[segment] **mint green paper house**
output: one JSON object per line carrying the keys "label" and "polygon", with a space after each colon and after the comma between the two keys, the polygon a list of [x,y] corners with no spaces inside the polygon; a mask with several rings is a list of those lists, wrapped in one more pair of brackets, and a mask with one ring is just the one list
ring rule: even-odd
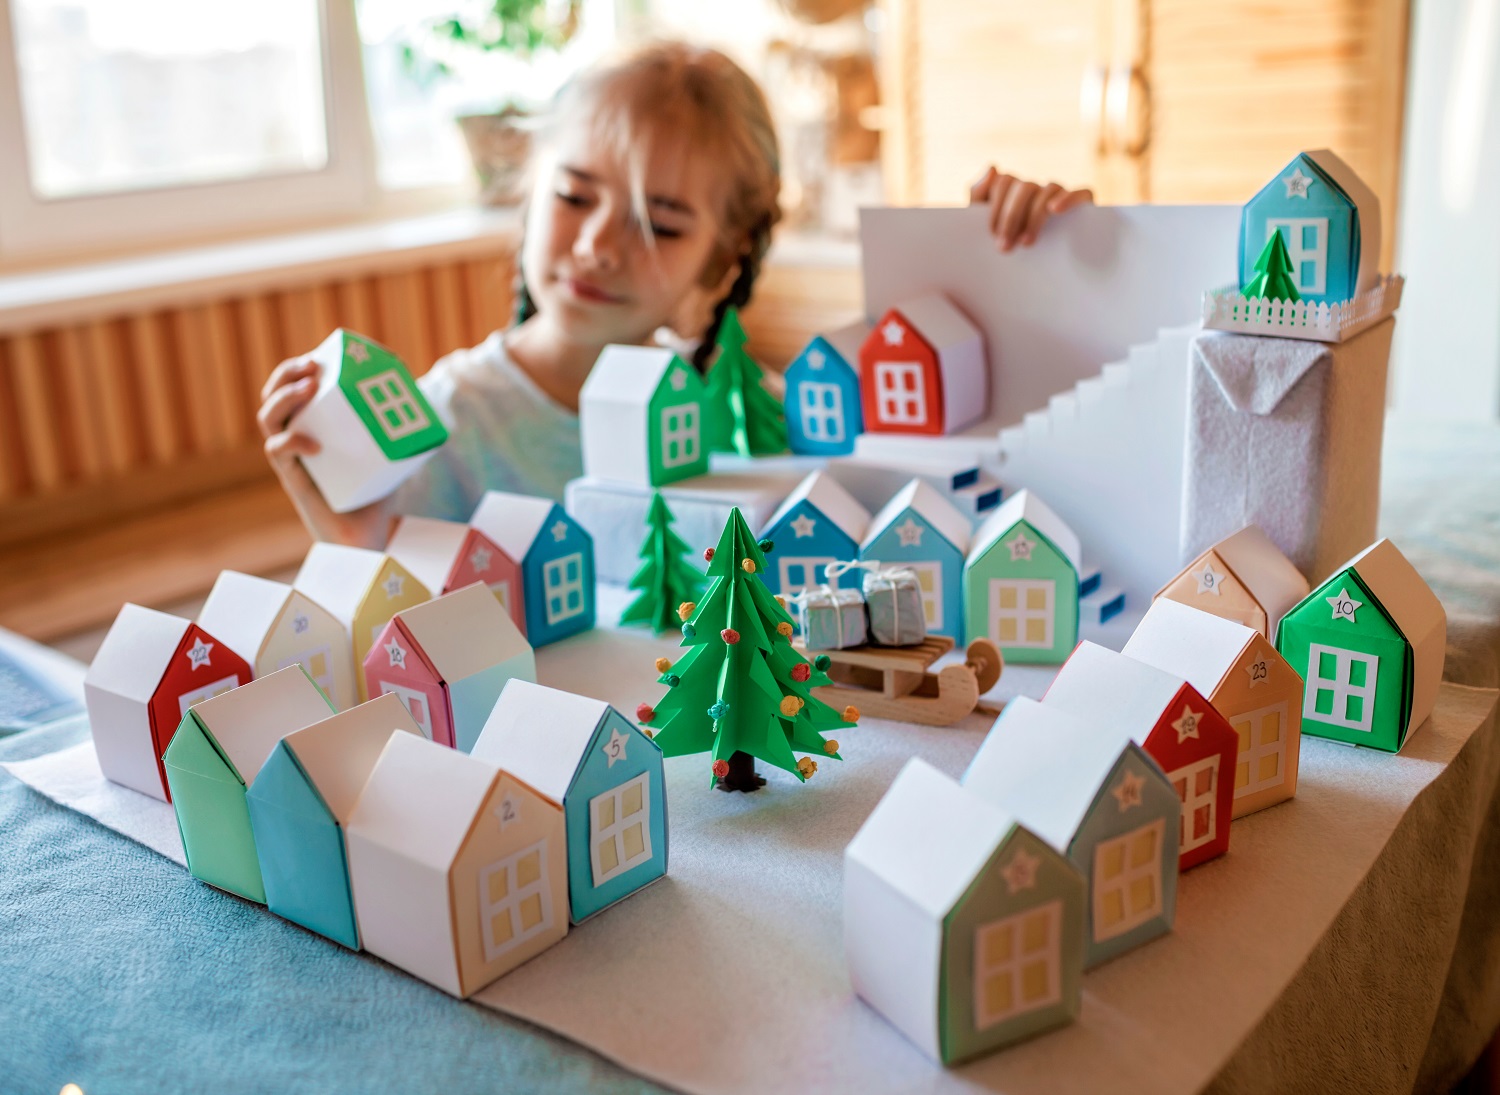
{"label": "mint green paper house", "polygon": [[671,350],[662,348],[610,345],[601,353],[581,391],[579,412],[584,475],[654,488],[708,472],[708,453],[703,434],[705,391],[699,375]]}
{"label": "mint green paper house", "polygon": [[301,665],[294,665],[189,708],[163,758],[190,874],[205,882],[263,905],[267,900],[245,795],[282,736],[329,718],[335,710]]}

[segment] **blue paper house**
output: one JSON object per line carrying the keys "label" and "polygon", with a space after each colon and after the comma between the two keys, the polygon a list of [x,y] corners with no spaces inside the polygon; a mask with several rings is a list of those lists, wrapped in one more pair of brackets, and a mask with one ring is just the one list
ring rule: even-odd
{"label": "blue paper house", "polygon": [[859,349],[868,333],[869,324],[861,320],[824,335],[816,335],[791,364],[785,373],[786,391],[784,401],[790,449],[795,453],[818,455],[846,455],[853,452],[856,438],[863,429],[858,369]]}
{"label": "blue paper house", "polygon": [[921,479],[913,479],[874,517],[860,548],[860,559],[913,570],[922,593],[927,632],[951,637],[957,642],[963,642],[963,574],[971,524],[944,494]]}
{"label": "blue paper house", "polygon": [[350,948],[360,949],[360,937],[350,886],[345,831],[356,802],[390,736],[402,732],[419,735],[418,727],[397,695],[387,694],[283,737],[271,753],[246,797],[269,908],[280,916]]}
{"label": "blue paper house", "polygon": [[486,491],[470,520],[470,524],[490,539],[521,566],[526,638],[534,649],[595,626],[595,573],[592,537],[557,504],[549,499],[498,491]]}
{"label": "blue paper house", "polygon": [[[870,513],[836,480],[822,470],[809,473],[776,511],[761,535],[773,541],[764,580],[771,592],[788,598],[824,583],[827,564],[835,561],[855,561],[870,522]],[[862,575],[857,571],[840,576],[838,586],[859,589]]]}
{"label": "blue paper house", "polygon": [[1327,149],[1301,153],[1243,207],[1239,258],[1240,284],[1245,285],[1257,275],[1253,267],[1272,231],[1282,232],[1292,264],[1294,281],[1301,298],[1312,303],[1334,303],[1347,300],[1376,284],[1381,246],[1381,224],[1378,198],[1344,161]]}
{"label": "blue paper house", "polygon": [[565,811],[570,915],[576,924],[663,876],[667,871],[668,835],[662,752],[655,743],[607,703],[516,679],[507,685],[470,754],[504,769]]}

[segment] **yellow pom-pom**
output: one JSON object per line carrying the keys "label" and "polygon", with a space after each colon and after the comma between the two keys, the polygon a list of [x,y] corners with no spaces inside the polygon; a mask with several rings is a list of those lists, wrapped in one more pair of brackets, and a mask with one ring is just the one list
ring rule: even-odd
{"label": "yellow pom-pom", "polygon": [[818,769],[817,762],[808,757],[803,757],[797,763],[797,768],[805,780],[815,774]]}
{"label": "yellow pom-pom", "polygon": [[840,745],[836,739],[830,739],[825,742],[824,749],[827,754],[832,755],[836,754]]}
{"label": "yellow pom-pom", "polygon": [[741,566],[743,571],[750,574],[754,574],[757,568],[753,559],[747,557],[742,560]]}
{"label": "yellow pom-pom", "polygon": [[654,663],[656,670],[663,673],[670,669],[672,664],[670,659],[663,657],[658,657]]}
{"label": "yellow pom-pom", "polygon": [[843,710],[842,715],[843,720],[850,723],[854,723],[858,721],[860,713],[857,707],[850,705]]}
{"label": "yellow pom-pom", "polygon": [[776,630],[778,634],[788,638],[792,636],[794,629],[791,623],[783,621],[777,624]]}
{"label": "yellow pom-pom", "polygon": [[680,619],[686,621],[696,609],[696,604],[693,602],[682,602],[679,606],[677,612]]}
{"label": "yellow pom-pom", "polygon": [[779,708],[782,715],[789,718],[795,717],[805,704],[799,697],[789,695],[782,698]]}
{"label": "yellow pom-pom", "polygon": [[649,728],[642,727],[641,732],[649,739],[654,738],[654,731]]}
{"label": "yellow pom-pom", "polygon": [[780,607],[784,610],[786,610],[787,606],[785,598],[780,595],[776,595],[775,599]]}

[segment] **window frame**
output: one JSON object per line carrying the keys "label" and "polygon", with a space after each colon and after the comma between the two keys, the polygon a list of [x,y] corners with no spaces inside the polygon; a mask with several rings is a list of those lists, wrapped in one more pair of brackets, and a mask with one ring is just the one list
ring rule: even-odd
{"label": "window frame", "polygon": [[[1159,817],[1119,836],[1099,841],[1093,851],[1093,877],[1091,898],[1093,917],[1093,942],[1099,943],[1124,935],[1162,915],[1164,909],[1162,860],[1165,847],[1165,819]],[[1131,914],[1129,904],[1130,886],[1141,877],[1150,877],[1153,881],[1153,902],[1143,911]],[[1156,854],[1144,864],[1134,867],[1129,862],[1132,843],[1148,832],[1154,833]],[[1107,894],[1117,890],[1121,893],[1122,918],[1106,928],[1104,924],[1103,907]],[[1105,855],[1107,848],[1120,845],[1122,857],[1120,873],[1109,878],[1105,877]]]}
{"label": "window frame", "polygon": [[[924,372],[921,362],[904,360],[876,361],[873,371],[878,422],[891,425],[925,425],[928,419]],[[910,387],[901,386],[900,382],[909,378],[915,381]]]}
{"label": "window frame", "polygon": [[[543,561],[542,567],[543,605],[546,623],[551,626],[584,614],[587,606],[587,599],[584,593],[583,552],[574,552]],[[579,594],[578,607],[570,609],[567,603],[567,595],[574,592]],[[570,562],[577,565],[577,578],[569,580],[567,576],[567,566]],[[554,613],[552,602],[555,597],[559,602],[558,610]],[[556,583],[548,580],[554,575],[558,576]]]}
{"label": "window frame", "polygon": [[[1004,647],[1023,649],[1050,649],[1056,641],[1057,581],[1052,579],[990,578],[989,612],[993,641]],[[1026,623],[1031,620],[1042,620],[1045,626],[1044,639],[1032,642],[1026,638]],[[1045,591],[1048,603],[1041,609],[1031,609],[1025,602],[1025,594],[1034,589]],[[1015,620],[1017,627],[1015,640],[1001,639],[999,625],[1002,618]],[[1005,610],[1000,602],[1000,593],[1007,588],[1014,588],[1017,594],[1017,604],[1013,610]]]}
{"label": "window frame", "polygon": [[[836,383],[806,380],[800,383],[799,402],[802,419],[804,436],[810,441],[831,444],[841,443],[845,441],[842,387]],[[824,397],[828,397],[825,406]]]}
{"label": "window frame", "polygon": [[[1217,838],[1219,825],[1218,806],[1219,780],[1225,777],[1220,768],[1220,758],[1217,752],[1177,768],[1167,776],[1181,802],[1179,842],[1178,851],[1180,855],[1211,843]],[[1194,837],[1191,831],[1193,818],[1197,809],[1205,806],[1208,810],[1209,824],[1202,838]],[[1212,776],[1208,790],[1201,795],[1194,791],[1195,775],[1204,770],[1210,771]],[[1182,778],[1182,791],[1177,791],[1178,779]]]}
{"label": "window frame", "polygon": [[[980,924],[975,930],[973,962],[974,1006],[974,1026],[977,1031],[987,1030],[1000,1023],[1058,1004],[1062,998],[1061,939],[1062,935],[1063,901],[1055,898],[1010,915]],[[1044,998],[1030,1003],[1023,1002],[1021,995],[1022,968],[1039,954],[1048,974],[1048,993]],[[987,1006],[985,988],[990,978],[1010,976],[1012,984],[1012,1007],[1007,1011],[991,1012]],[[1010,958],[985,965],[985,938],[1008,927],[1012,932],[1012,949]],[[1042,950],[1037,952],[1022,952],[1022,943],[1025,921],[1037,916],[1045,917],[1048,931]]]}
{"label": "window frame", "polygon": [[[597,888],[637,867],[650,862],[653,855],[650,829],[651,811],[650,771],[645,771],[608,789],[589,799],[589,846],[592,885]],[[635,824],[641,826],[642,850],[635,858],[625,855],[624,832]],[[629,815],[623,813],[624,792],[634,784],[641,787],[641,808]],[[607,840],[613,841],[616,851],[616,866],[611,869],[603,868],[600,856],[600,846]],[[600,825],[599,808],[606,799],[613,802],[613,821],[608,825]]]}
{"label": "window frame", "polygon": [[[494,962],[510,951],[552,928],[554,913],[548,867],[547,842],[545,838],[479,869],[478,896],[482,943],[485,963]],[[540,895],[542,918],[529,930],[521,924],[520,904],[532,895]],[[533,853],[537,854],[539,867],[537,879],[524,887],[516,886],[517,868],[520,862]],[[504,943],[495,943],[493,936],[493,919],[503,911],[510,915],[513,932]],[[491,902],[489,894],[489,880],[496,872],[505,871],[507,891],[499,902]]]}
{"label": "window frame", "polygon": [[[1290,704],[1284,699],[1279,702],[1239,714],[1231,723],[1238,735],[1241,725],[1246,725],[1245,747],[1239,749],[1236,760],[1236,778],[1235,799],[1282,786],[1286,780],[1286,760]],[[1277,768],[1275,776],[1268,779],[1259,779],[1256,774],[1261,760],[1269,754],[1277,757]],[[1268,746],[1261,735],[1268,716],[1274,714],[1278,717],[1278,739]],[[1244,788],[1238,787],[1238,769],[1240,764],[1246,765],[1247,778]]]}
{"label": "window frame", "polygon": [[[1375,704],[1380,660],[1378,656],[1347,648],[1310,642],[1302,715],[1303,719],[1349,731],[1369,734],[1374,732]],[[1324,691],[1334,694],[1333,708],[1327,716],[1317,711],[1317,696]],[[1356,662],[1366,666],[1365,684],[1356,686],[1349,681],[1349,671]],[[1334,678],[1323,677],[1321,673],[1321,659],[1324,653],[1335,657]],[[1360,720],[1348,719],[1348,700],[1353,697],[1360,698],[1362,706]]]}

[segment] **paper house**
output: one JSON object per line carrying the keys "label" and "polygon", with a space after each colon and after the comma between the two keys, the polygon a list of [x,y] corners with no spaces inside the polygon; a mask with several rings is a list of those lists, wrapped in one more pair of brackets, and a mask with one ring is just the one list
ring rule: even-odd
{"label": "paper house", "polygon": [[233,571],[221,571],[199,615],[198,624],[250,664],[257,678],[300,663],[338,710],[348,709],[359,701],[351,645],[343,624],[332,614],[291,585]]}
{"label": "paper house", "polygon": [[84,679],[85,702],[101,771],[110,780],[155,798],[171,801],[162,757],[190,706],[251,681],[251,667],[213,635],[191,621],[126,602],[110,628]]}
{"label": "paper house", "polygon": [[944,295],[936,293],[902,301],[886,311],[870,332],[860,348],[860,379],[864,427],[866,431],[949,435],[984,417],[988,410],[989,371],[982,332]]}
{"label": "paper house", "polygon": [[[828,563],[856,560],[870,521],[870,514],[826,471],[814,471],[805,477],[772,516],[760,536],[774,541],[764,580],[772,593],[788,597],[823,584]],[[848,588],[860,588],[860,572],[842,574],[837,585]]]}
{"label": "paper house", "polygon": [[1282,616],[1305,597],[1310,589],[1306,578],[1258,526],[1249,525],[1204,551],[1157,593],[1156,597],[1173,600],[1211,614],[1246,625],[1273,641]]}
{"label": "paper house", "polygon": [[1016,817],[1029,830],[1068,856],[1090,888],[1085,921],[1085,970],[1169,932],[1174,919],[1178,868],[1177,847],[1170,837],[1178,832],[1181,806],[1174,789],[1159,766],[1139,745],[1109,728],[1088,725],[1056,708],[1019,696],[1007,702],[962,779],[963,787]]}
{"label": "paper house", "polygon": [[361,940],[366,950],[456,997],[465,998],[561,939],[568,931],[566,851],[563,812],[528,786],[490,763],[408,734],[391,734],[345,826],[349,871]]}
{"label": "paper house", "polygon": [[349,880],[345,831],[355,804],[386,743],[393,734],[419,732],[405,708],[395,696],[378,698],[286,735],[275,746],[245,796],[268,907],[272,912],[354,950],[361,948]]}
{"label": "paper house", "polygon": [[1304,733],[1396,753],[1431,713],[1441,681],[1446,647],[1446,617],[1443,606],[1411,564],[1389,540],[1382,539],[1347,563],[1284,617],[1277,637],[1278,650],[1305,680],[1302,716]]}
{"label": "paper house", "polygon": [[1232,772],[1238,757],[1238,736],[1204,696],[1185,680],[1090,642],[1081,642],[1048,689],[1043,702],[1092,725],[1106,728],[1142,746],[1166,773],[1182,804],[1178,845],[1180,870],[1187,870],[1228,850],[1233,797]]}
{"label": "paper house", "polygon": [[1085,888],[1083,877],[1069,861],[1009,815],[917,758],[911,759],[844,851],[843,940],[854,991],[929,1056],[944,1064],[955,1064],[1074,1020],[1080,1010]]}
{"label": "paper house", "polygon": [[519,628],[525,629],[525,619],[520,566],[482,532],[462,523],[409,515],[399,520],[385,551],[409,571],[436,597],[478,582],[485,583]]}
{"label": "paper house", "polygon": [[704,386],[697,372],[669,349],[637,346],[607,345],[590,372],[580,394],[579,412],[584,474],[648,486],[658,486],[708,472],[708,450],[704,440]]}
{"label": "paper house", "polygon": [[507,682],[513,679],[536,680],[534,652],[507,613],[483,585],[478,583],[398,613],[382,630],[363,665],[366,689],[371,696],[395,693],[405,705],[425,738],[468,753]]}
{"label": "paper house", "polygon": [[1058,664],[1068,658],[1078,637],[1081,552],[1077,535],[1036,494],[1023,489],[1002,504],[976,531],[970,544],[964,576],[965,634],[971,639],[984,636],[995,642],[1008,662],[1019,664]]}
{"label": "paper house", "polygon": [[346,630],[351,646],[359,702],[369,699],[361,667],[384,626],[398,612],[429,600],[429,590],[403,566],[384,552],[324,542],[314,542],[292,584],[295,589],[330,612]]}
{"label": "paper house", "polygon": [[348,512],[387,496],[416,470],[447,437],[447,429],[400,359],[383,346],[355,333],[338,328],[309,355],[320,367],[317,393],[291,424],[291,429],[316,439],[322,446],[320,453],[300,459],[334,512]]}
{"label": "paper house", "polygon": [[549,499],[497,491],[485,492],[469,523],[495,543],[507,555],[518,562],[521,569],[521,595],[526,621],[524,633],[534,649],[595,626],[595,581],[594,546],[590,535],[558,505]]}
{"label": "paper house", "polygon": [[1312,303],[1341,303],[1376,285],[1381,247],[1381,224],[1378,198],[1344,161],[1327,149],[1300,153],[1242,208],[1239,266],[1242,286],[1256,277],[1254,263],[1273,232],[1281,232],[1292,264],[1292,274],[1299,296]]}
{"label": "paper house", "polygon": [[190,707],[163,758],[189,870],[198,879],[252,901],[265,903],[266,897],[246,797],[280,738],[329,717],[335,710],[301,666],[292,666]]}
{"label": "paper house", "polygon": [[863,430],[859,376],[859,350],[870,329],[867,322],[860,320],[824,335],[816,335],[785,371],[785,405],[789,446],[794,453],[816,455],[845,455],[853,452],[856,438]]}
{"label": "paper house", "polygon": [[1303,696],[1303,680],[1262,634],[1246,626],[1162,598],[1150,608],[1123,649],[1123,654],[1190,682],[1230,724],[1238,736],[1232,817],[1237,818],[1289,799],[1295,794],[1300,748]]}
{"label": "paper house", "polygon": [[507,685],[473,748],[473,755],[503,768],[564,810],[568,845],[568,889],[571,920],[578,923],[666,874],[668,835],[662,754],[659,747],[609,704],[521,680]]}
{"label": "paper house", "polygon": [[969,522],[948,498],[924,480],[913,479],[874,517],[860,547],[860,560],[880,562],[883,566],[912,569],[921,589],[927,632],[951,636],[957,642],[964,638],[962,588],[965,557],[971,528]]}

